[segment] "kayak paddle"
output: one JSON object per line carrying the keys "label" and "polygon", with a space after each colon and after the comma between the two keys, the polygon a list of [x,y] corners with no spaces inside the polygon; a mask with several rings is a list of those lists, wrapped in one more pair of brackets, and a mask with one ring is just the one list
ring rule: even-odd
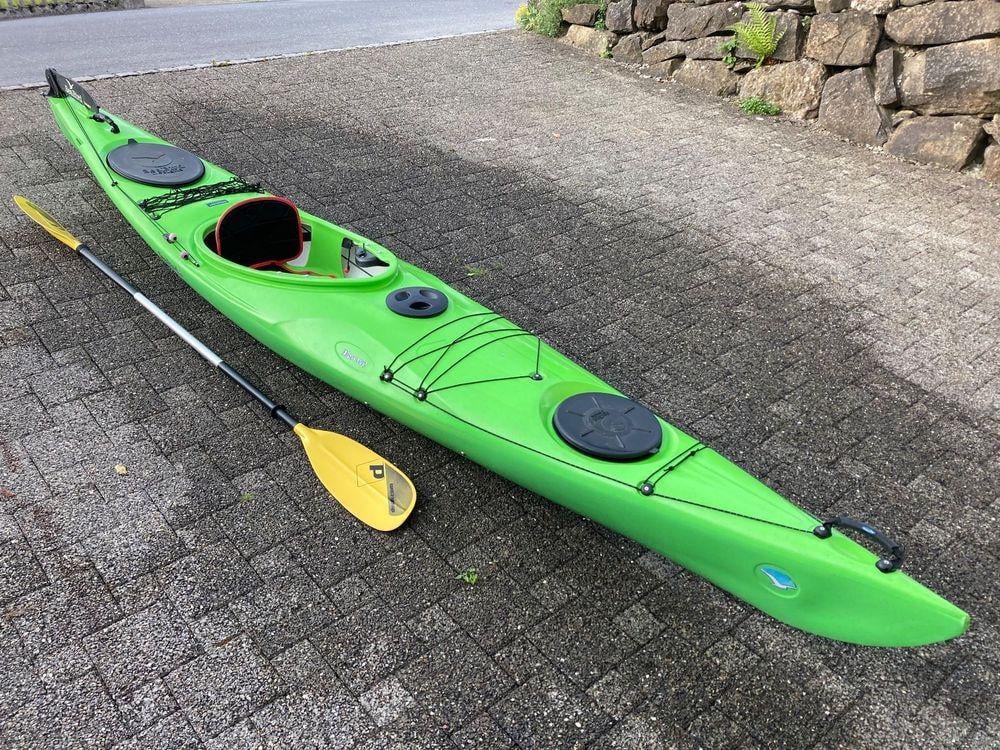
{"label": "kayak paddle", "polygon": [[290,426],[300,439],[314,471],[331,495],[353,515],[364,523],[380,531],[390,531],[400,526],[411,513],[415,504],[416,492],[411,480],[399,469],[367,447],[341,434],[310,428],[298,421],[243,377],[214,352],[97,257],[89,248],[46,212],[22,196],[14,196],[14,201],[22,211],[55,238],[79,254],[126,292],[202,356],[207,361],[245,390],[267,409],[271,415]]}

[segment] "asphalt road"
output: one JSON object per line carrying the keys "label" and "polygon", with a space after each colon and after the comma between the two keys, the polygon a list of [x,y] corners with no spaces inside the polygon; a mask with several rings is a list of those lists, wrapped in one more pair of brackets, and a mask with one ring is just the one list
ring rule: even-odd
{"label": "asphalt road", "polygon": [[516,0],[284,0],[212,5],[188,5],[137,10],[18,19],[0,22],[0,87],[42,82],[44,67],[54,67],[71,76],[114,74],[264,56],[412,40],[512,27]]}

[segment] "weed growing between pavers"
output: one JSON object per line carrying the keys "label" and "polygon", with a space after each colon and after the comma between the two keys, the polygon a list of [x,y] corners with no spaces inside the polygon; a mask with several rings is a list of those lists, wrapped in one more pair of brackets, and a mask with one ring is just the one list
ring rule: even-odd
{"label": "weed growing between pavers", "polygon": [[476,568],[469,567],[463,570],[456,575],[456,579],[460,580],[469,585],[474,585],[480,581],[480,575]]}

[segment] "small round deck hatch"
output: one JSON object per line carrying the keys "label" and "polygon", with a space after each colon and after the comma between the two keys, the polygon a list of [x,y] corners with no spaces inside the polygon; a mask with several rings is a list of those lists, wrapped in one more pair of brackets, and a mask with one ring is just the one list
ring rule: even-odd
{"label": "small round deck hatch", "polygon": [[446,310],[449,303],[447,296],[438,290],[426,287],[409,287],[395,290],[386,297],[386,305],[394,312],[405,317],[424,318],[436,316]]}
{"label": "small round deck hatch", "polygon": [[133,181],[162,187],[174,187],[189,184],[198,180],[204,175],[205,167],[200,158],[188,151],[171,145],[155,143],[140,143],[131,138],[128,143],[112,150],[107,157],[108,165],[119,175]]}
{"label": "small round deck hatch", "polygon": [[569,445],[582,453],[606,460],[627,461],[642,458],[658,451],[662,440],[662,429],[654,414],[648,409],[635,401],[614,394],[590,392],[573,395],[566,399],[557,407],[553,421],[556,432]]}

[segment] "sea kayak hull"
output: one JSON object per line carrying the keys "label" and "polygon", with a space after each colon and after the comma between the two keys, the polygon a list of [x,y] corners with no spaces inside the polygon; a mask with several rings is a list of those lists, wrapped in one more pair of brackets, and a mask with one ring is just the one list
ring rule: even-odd
{"label": "sea kayak hull", "polygon": [[[57,91],[49,99],[56,122],[90,167],[98,184],[149,246],[202,297],[257,340],[308,373],[500,475],[643,544],[783,622],[800,629],[836,640],[876,646],[915,646],[952,638],[967,630],[968,615],[898,570],[886,573],[876,568],[877,555],[836,530],[825,539],[813,534],[819,520],[790,503],[715,452],[658,417],[663,439],[657,451],[639,460],[616,462],[582,454],[560,438],[552,422],[555,409],[569,396],[590,392],[615,394],[619,392],[532,335],[425,272],[396,258],[385,248],[313,215],[303,214],[303,221],[312,227],[314,256],[346,237],[362,244],[384,262],[377,276],[335,278],[255,271],[221,259],[206,246],[205,238],[224,209],[252,193],[233,193],[162,210],[144,209],[143,201],[166,194],[167,189],[130,181],[107,168],[108,153],[130,140],[154,144],[166,142],[114,116],[114,133],[108,122],[95,120],[86,105]],[[412,286],[442,290],[449,302],[446,312],[431,318],[402,318],[386,305],[387,294]],[[234,176],[207,162],[204,176],[189,188],[224,183]]]}

